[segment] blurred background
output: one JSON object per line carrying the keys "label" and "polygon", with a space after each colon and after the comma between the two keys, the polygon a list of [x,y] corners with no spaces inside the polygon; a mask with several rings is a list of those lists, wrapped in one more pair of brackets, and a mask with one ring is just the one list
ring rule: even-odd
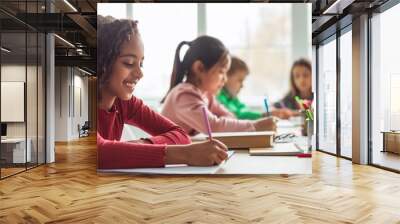
{"label": "blurred background", "polygon": [[[245,85],[239,96],[252,107],[262,109],[262,99],[267,96],[271,101],[276,101],[283,97],[289,90],[289,74],[292,62],[301,57],[305,57],[311,60],[311,4],[254,4],[244,3],[236,4],[199,3],[173,4],[123,3],[117,4],[104,3],[98,5],[98,14],[105,16],[109,15],[119,19],[127,18],[139,21],[139,29],[145,46],[144,77],[135,90],[135,95],[146,101],[146,103],[157,108],[159,102],[168,89],[170,81],[174,55],[177,45],[184,40],[190,41],[201,35],[210,35],[219,39],[225,44],[232,54],[240,57],[247,63],[250,69],[250,74],[245,81]],[[181,49],[182,57],[186,49]]]}

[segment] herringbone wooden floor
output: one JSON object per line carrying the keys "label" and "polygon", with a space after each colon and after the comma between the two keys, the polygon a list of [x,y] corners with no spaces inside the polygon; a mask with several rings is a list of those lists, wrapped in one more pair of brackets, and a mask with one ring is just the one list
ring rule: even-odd
{"label": "herringbone wooden floor", "polygon": [[80,141],[57,145],[56,163],[40,167],[7,179],[0,181],[0,223],[374,223],[400,223],[400,175],[372,167],[355,165],[348,161],[318,152],[313,155],[313,175],[273,176],[188,176],[184,177],[109,175],[97,175],[95,166],[96,148],[94,138],[86,138]]}

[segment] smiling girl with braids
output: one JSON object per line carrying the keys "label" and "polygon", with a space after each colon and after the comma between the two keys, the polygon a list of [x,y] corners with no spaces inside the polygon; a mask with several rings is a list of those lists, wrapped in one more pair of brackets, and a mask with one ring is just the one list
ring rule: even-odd
{"label": "smiling girl with braids", "polygon": [[[190,140],[186,133],[178,126],[152,110],[132,94],[136,85],[143,76],[142,69],[144,57],[144,47],[138,30],[136,21],[128,20],[116,20],[111,17],[98,17],[98,52],[97,59],[98,81],[98,130],[97,135],[98,157],[98,169],[120,168],[153,167],[162,167],[166,164],[184,164],[202,166],[207,166],[221,163],[227,157],[226,146],[222,143],[216,140],[190,144]],[[129,142],[120,142],[124,123],[136,126],[149,133],[153,137]]]}
{"label": "smiling girl with braids", "polygon": [[[190,42],[184,41],[179,44],[176,50],[173,69],[169,91],[164,99],[165,103],[163,109],[162,114],[180,126],[191,135],[195,135],[198,133],[207,133],[207,129],[203,120],[202,107],[206,107],[211,128],[213,132],[263,131],[268,130],[275,130],[276,126],[273,117],[259,119],[254,121],[246,120],[239,120],[215,99],[216,94],[220,91],[227,79],[227,72],[230,67],[231,62],[231,58],[228,51],[221,41],[215,38],[208,36],[201,36]],[[188,45],[189,48],[181,61],[179,56],[182,45]]]}

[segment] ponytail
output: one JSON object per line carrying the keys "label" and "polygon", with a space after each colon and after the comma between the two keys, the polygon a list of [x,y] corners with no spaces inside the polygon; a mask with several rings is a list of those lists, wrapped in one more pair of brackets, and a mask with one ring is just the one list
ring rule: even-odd
{"label": "ponytail", "polygon": [[[213,66],[218,63],[220,59],[229,54],[227,49],[222,42],[215,38],[208,36],[201,36],[190,42],[184,41],[178,44],[175,54],[173,68],[171,76],[170,85],[167,93],[160,102],[164,103],[165,100],[170,91],[176,86],[184,81],[185,76],[189,75],[192,65],[196,60],[200,60],[204,65],[206,69],[210,69]],[[186,44],[190,47],[185,54],[182,60],[180,60],[180,55],[181,47]]]}
{"label": "ponytail", "polygon": [[184,68],[183,63],[180,59],[180,53],[182,46],[186,44],[189,46],[190,46],[190,42],[186,41],[183,41],[178,44],[175,54],[173,68],[171,76],[170,85],[166,95],[165,95],[161,101],[162,104],[164,102],[166,97],[171,90],[177,85],[183,81],[185,73],[186,72]]}

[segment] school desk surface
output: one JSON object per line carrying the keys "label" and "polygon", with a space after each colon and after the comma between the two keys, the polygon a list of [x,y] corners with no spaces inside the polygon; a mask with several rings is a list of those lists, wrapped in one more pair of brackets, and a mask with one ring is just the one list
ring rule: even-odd
{"label": "school desk surface", "polygon": [[283,175],[179,176],[158,176],[98,175],[96,171],[96,140],[94,136],[67,143],[57,143],[56,148],[56,163],[42,166],[0,181],[0,223],[173,223],[383,223],[399,223],[400,217],[400,175],[370,166],[353,165],[350,161],[319,152],[313,152],[312,163],[313,173],[310,175]]}
{"label": "school desk surface", "polygon": [[[209,167],[203,167],[173,166],[167,165],[167,168],[147,168],[125,169],[99,169],[98,174],[120,173],[133,175],[144,174],[148,174],[155,175],[157,174],[164,175],[245,175],[243,174],[252,175],[289,174],[312,174],[312,158],[300,158],[296,156],[254,156],[250,155],[249,150],[238,150],[234,149],[235,153],[224,163],[219,166]],[[278,143],[273,146],[275,148],[286,148],[298,150],[307,148],[307,138],[302,136],[298,136],[295,138],[289,140],[293,141],[289,143]],[[293,133],[297,135],[301,135],[301,126],[296,125],[292,122],[288,121],[280,121],[278,124],[277,134]],[[214,135],[223,136],[235,134],[238,133],[217,133]],[[254,132],[240,132],[239,136],[251,134],[254,134]],[[194,137],[192,139],[205,139],[206,135]],[[265,135],[273,132],[256,132],[260,135]]]}
{"label": "school desk surface", "polygon": [[218,166],[206,167],[199,167],[187,166],[160,168],[150,168],[128,169],[120,169],[98,170],[99,174],[120,173],[136,175],[139,174],[145,174],[182,175],[245,175],[243,174],[249,175],[288,174],[312,174],[312,162],[311,158],[299,158],[296,156],[252,156],[249,154],[249,150],[234,150],[235,153],[224,163]]}

